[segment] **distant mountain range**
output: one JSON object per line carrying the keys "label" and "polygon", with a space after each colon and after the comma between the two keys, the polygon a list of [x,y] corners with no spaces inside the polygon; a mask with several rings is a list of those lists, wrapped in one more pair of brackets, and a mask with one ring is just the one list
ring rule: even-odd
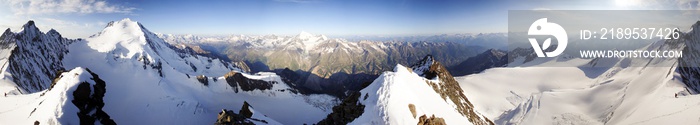
{"label": "distant mountain range", "polygon": [[203,37],[191,35],[175,35],[159,34],[158,36],[171,43],[186,46],[192,46],[220,56],[225,56],[235,62],[246,62],[252,72],[289,69],[297,73],[296,77],[292,82],[312,92],[319,93],[328,93],[342,97],[346,95],[348,91],[357,91],[362,83],[370,82],[381,73],[392,69],[397,64],[407,64],[420,59],[426,55],[432,55],[446,66],[456,70],[460,68],[455,66],[471,57],[485,51],[485,47],[476,44],[448,41],[454,38],[475,39],[494,38],[505,39],[506,35],[498,34],[483,34],[472,36],[466,36],[459,34],[453,36],[429,37],[438,41],[429,42],[425,41],[408,42],[404,41],[359,41],[353,42],[343,39],[328,38],[324,35],[315,35],[306,32],[302,32],[294,36],[278,36],[274,35],[256,36],[235,35],[223,37]]}

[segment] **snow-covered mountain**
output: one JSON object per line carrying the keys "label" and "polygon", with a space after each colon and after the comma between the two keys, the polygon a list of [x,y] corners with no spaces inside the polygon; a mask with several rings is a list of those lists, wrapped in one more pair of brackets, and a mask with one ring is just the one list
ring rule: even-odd
{"label": "snow-covered mountain", "polygon": [[[492,68],[481,73],[454,78],[459,81],[464,93],[474,104],[475,110],[479,111],[488,118],[493,119],[496,124],[700,124],[697,116],[700,116],[700,96],[694,94],[697,83],[697,49],[699,32],[693,30],[686,33],[681,33],[681,39],[657,41],[639,50],[685,50],[681,59],[669,58],[637,59],[583,59],[573,58],[565,55],[553,58],[532,58],[527,55],[519,55],[505,68]],[[577,64],[577,67],[564,67],[552,66],[560,64]],[[692,29],[699,29],[700,23],[696,23]],[[525,50],[516,49],[520,54]]]}
{"label": "snow-covered mountain", "polygon": [[320,124],[422,124],[469,124],[484,125],[493,124],[493,122],[479,113],[474,107],[468,98],[464,95],[460,86],[445,68],[439,62],[435,61],[432,56],[428,55],[422,60],[410,67],[405,67],[401,65],[397,65],[394,70],[385,72],[373,82],[359,92],[353,94],[344,100],[341,106],[334,107],[334,112],[329,114],[328,118],[320,122]]}
{"label": "snow-covered mountain", "polygon": [[700,41],[700,25],[700,20],[692,26],[692,30],[688,33],[684,34],[682,38],[677,40],[671,40],[677,42],[685,43],[685,47],[682,52],[686,54],[679,60],[679,64],[678,71],[681,75],[683,81],[688,87],[690,93],[695,94],[700,93],[700,45],[699,41]]}
{"label": "snow-covered mountain", "polygon": [[[286,36],[269,35],[257,36],[236,35],[226,36],[214,36],[206,37],[191,35],[156,34],[161,38],[172,44],[183,44],[199,46],[203,49],[217,53],[221,53],[236,61],[247,61],[251,63],[258,61],[265,64],[271,69],[278,69],[289,68],[293,70],[299,69],[311,72],[322,77],[327,77],[337,72],[343,72],[351,74],[358,73],[380,74],[381,72],[392,69],[395,63],[409,63],[414,60],[422,58],[425,55],[430,54],[445,58],[440,61],[452,66],[486,49],[457,42],[424,42],[418,41],[414,42],[398,41],[371,41],[363,40],[354,42],[339,38],[329,38],[324,35],[316,35],[302,31],[298,35]],[[390,65],[384,66],[370,63],[384,64],[381,60],[388,60]],[[419,53],[418,56],[400,55],[404,53]],[[334,57],[341,60],[335,61],[325,59]],[[352,65],[356,63],[368,63],[366,64]],[[366,55],[362,57],[358,57],[353,55]]]}
{"label": "snow-covered mountain", "polygon": [[[508,67],[491,68],[469,76],[453,77],[441,60],[446,55],[463,52],[449,49],[414,51],[437,46],[451,46],[455,44],[422,42],[413,43],[349,42],[304,32],[294,36],[233,36],[224,41],[239,47],[262,52],[250,54],[275,55],[288,63],[296,61],[315,65],[309,71],[332,69],[336,72],[346,70],[344,61],[369,67],[380,66],[357,61],[375,60],[394,64],[393,70],[384,72],[371,82],[355,85],[360,91],[346,91],[347,97],[342,100],[328,94],[309,94],[296,86],[323,87],[318,84],[295,84],[289,79],[302,79],[289,69],[282,70],[284,78],[273,72],[248,73],[245,63],[231,63],[220,58],[213,58],[192,48],[166,42],[170,38],[185,41],[208,38],[194,36],[176,37],[153,33],[139,23],[128,19],[108,23],[102,31],[88,38],[75,40],[63,38],[56,30],[41,32],[31,20],[18,32],[5,31],[0,38],[0,59],[1,67],[0,90],[5,96],[0,96],[0,124],[77,124],[88,123],[111,124],[307,124],[428,124],[435,123],[466,124],[700,124],[696,117],[700,116],[699,73],[697,56],[700,32],[693,30],[682,34],[680,39],[659,41],[639,49],[657,50],[684,49],[684,59],[580,59],[565,55],[554,58],[534,58],[528,49],[516,49],[507,53],[490,49],[482,54],[485,62],[471,63],[499,67],[506,55],[510,55]],[[405,57],[428,54],[442,53],[440,57],[427,56],[410,67],[403,66],[401,60],[420,60],[417,58],[387,59],[387,57]],[[549,67],[557,64],[577,64],[577,67]],[[700,29],[700,21],[691,28]],[[361,54],[361,59],[351,59]],[[355,66],[349,72],[356,73]]]}
{"label": "snow-covered mountain", "polygon": [[[264,72],[250,74],[241,70],[240,66],[215,58],[211,58],[180,49],[166,42],[140,24],[127,18],[123,20],[111,22],[100,32],[86,39],[70,40],[62,38],[54,29],[45,34],[33,26],[34,22],[30,21],[21,32],[12,33],[7,30],[2,37],[3,56],[2,64],[7,64],[2,71],[4,77],[0,83],[0,91],[6,95],[0,98],[0,122],[11,124],[31,124],[37,122],[41,124],[72,124],[92,122],[106,124],[112,121],[118,124],[210,124],[215,122],[218,113],[225,109],[240,111],[244,103],[255,108],[249,119],[265,120],[267,124],[294,124],[315,123],[324,118],[338,102],[334,96],[315,94],[302,94],[292,88],[274,73]],[[11,77],[18,72],[39,72],[28,77],[22,76]],[[60,74],[60,69],[70,70]],[[13,67],[20,70],[13,71]],[[36,80],[31,82],[20,81]]]}
{"label": "snow-covered mountain", "polygon": [[22,26],[22,28],[19,33],[14,33],[7,29],[0,38],[0,61],[3,63],[1,68],[3,80],[7,80],[16,83],[17,87],[9,93],[18,94],[36,92],[46,89],[50,86],[51,81],[59,74],[57,73],[65,70],[63,66],[62,60],[69,51],[67,46],[76,41],[63,38],[57,31],[52,29],[45,33],[39,31],[32,20]]}

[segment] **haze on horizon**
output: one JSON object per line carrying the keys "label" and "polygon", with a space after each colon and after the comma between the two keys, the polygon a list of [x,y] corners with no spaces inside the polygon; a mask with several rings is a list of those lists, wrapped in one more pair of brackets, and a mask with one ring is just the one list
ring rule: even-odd
{"label": "haze on horizon", "polygon": [[664,10],[671,9],[696,10],[699,4],[698,0],[653,0],[649,1],[635,0],[576,0],[572,1],[542,0],[525,1],[515,0],[480,1],[462,0],[427,1],[417,0],[344,1],[340,0],[240,0],[226,1],[222,0],[208,1],[185,0],[181,1],[157,1],[127,0],[119,1],[84,0],[0,0],[0,29],[10,28],[14,31],[19,30],[21,26],[29,20],[35,20],[37,26],[45,32],[54,28],[67,38],[85,38],[100,31],[108,22],[128,18],[139,22],[154,32],[169,34],[222,35],[238,34],[253,35],[294,35],[302,31],[333,36],[360,35],[387,35],[391,36],[412,35],[433,35],[442,34],[507,32],[507,24],[508,10]]}

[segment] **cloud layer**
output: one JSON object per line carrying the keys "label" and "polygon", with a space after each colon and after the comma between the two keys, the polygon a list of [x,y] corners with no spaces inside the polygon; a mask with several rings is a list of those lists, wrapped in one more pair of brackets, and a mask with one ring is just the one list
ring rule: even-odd
{"label": "cloud layer", "polygon": [[100,13],[121,13],[128,14],[133,12],[136,8],[117,5],[113,5],[105,1],[99,0],[6,0],[5,4],[9,4],[10,9],[16,14],[20,15],[29,14],[44,14],[67,13],[77,13],[81,14]]}

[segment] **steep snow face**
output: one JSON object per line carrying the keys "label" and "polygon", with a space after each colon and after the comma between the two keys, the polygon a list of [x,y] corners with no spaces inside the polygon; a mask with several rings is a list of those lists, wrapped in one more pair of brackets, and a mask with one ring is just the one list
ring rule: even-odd
{"label": "steep snow face", "polygon": [[5,92],[12,94],[35,92],[41,91],[48,88],[52,80],[56,76],[58,71],[64,70],[63,65],[61,61],[68,52],[67,45],[76,41],[64,38],[56,31],[52,29],[46,33],[41,32],[35,25],[33,20],[23,26],[21,31],[17,33],[12,33],[8,28],[0,37],[0,61],[2,73],[1,74],[2,79],[9,80],[17,84],[6,86],[16,86],[15,90],[1,90]]}
{"label": "steep snow face", "polygon": [[[460,77],[456,77],[465,93],[474,103],[475,109],[484,113],[488,118],[495,119],[496,124],[700,124],[696,117],[700,115],[700,96],[689,94],[688,86],[684,82],[683,73],[677,70],[679,61],[675,59],[656,58],[649,60],[625,59],[580,59],[564,57],[543,59],[539,58],[527,61],[512,63],[510,68],[492,68],[481,73]],[[667,40],[653,43],[639,50],[660,50],[679,49],[684,47],[686,43],[675,40]],[[577,64],[579,67],[551,67],[558,64]],[[536,65],[546,65],[550,67],[541,66]]]}
{"label": "steep snow face", "polygon": [[47,89],[40,92],[23,95],[8,95],[5,97],[0,98],[0,116],[0,120],[4,124],[35,124],[35,122],[39,122],[41,124],[80,124],[80,118],[76,114],[81,110],[71,101],[75,100],[74,93],[80,84],[86,83],[91,87],[96,85],[95,79],[86,69],[79,67],[61,74],[51,89]]}
{"label": "steep snow face", "polygon": [[[433,85],[442,82],[438,79],[426,79],[413,72],[414,69],[408,68],[401,65],[397,65],[393,72],[385,72],[371,84],[364,89],[360,91],[359,103],[365,105],[364,113],[349,124],[415,124],[419,122],[419,117],[425,115],[429,117],[433,115],[436,117],[443,118],[446,124],[489,124],[489,120],[482,116],[474,110],[469,109],[479,117],[471,118],[467,115],[461,114],[457,107],[458,104],[453,103],[450,98],[444,98],[440,93],[436,92],[435,87],[448,87],[446,86],[439,86]],[[470,122],[475,119],[479,121],[474,122]]]}

